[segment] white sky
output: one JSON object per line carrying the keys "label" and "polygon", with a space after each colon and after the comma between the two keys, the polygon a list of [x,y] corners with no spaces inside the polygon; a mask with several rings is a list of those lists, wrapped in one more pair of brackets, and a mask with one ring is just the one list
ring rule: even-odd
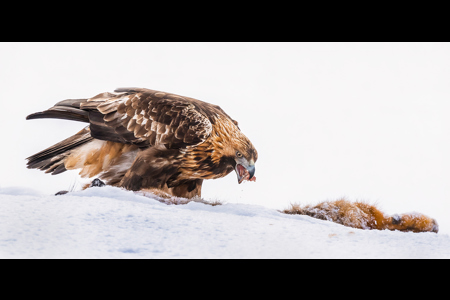
{"label": "white sky", "polygon": [[450,150],[450,43],[0,43],[0,66],[2,149],[3,162],[0,171],[0,187],[21,186],[33,188],[44,193],[53,193],[70,187],[78,177],[75,171],[53,176],[25,168],[25,158],[77,132],[85,124],[61,120],[24,120],[28,114],[46,109],[61,100],[91,97],[99,93],[129,86],[144,87],[192,97],[219,105],[240,124],[240,128],[252,141],[259,153],[256,169],[257,182],[238,185],[234,172],[225,178],[204,182],[203,197],[216,198],[230,202],[257,204],[279,209],[285,208],[291,203],[314,203],[344,196],[351,200],[365,200],[376,203],[387,213],[421,212],[437,219],[443,232],[450,232],[450,222],[447,217],[450,207],[450,161],[448,157]]}

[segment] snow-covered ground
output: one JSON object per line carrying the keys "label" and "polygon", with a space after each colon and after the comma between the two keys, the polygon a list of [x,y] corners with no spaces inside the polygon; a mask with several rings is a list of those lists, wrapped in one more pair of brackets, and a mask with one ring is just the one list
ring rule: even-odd
{"label": "snow-covered ground", "polygon": [[154,199],[112,187],[92,188],[62,196],[44,195],[38,192],[19,187],[0,188],[0,258],[209,258],[450,258],[450,239],[447,234],[423,233],[410,233],[356,229],[304,216],[283,214],[274,209],[256,205],[229,203],[213,206],[192,202],[185,205],[166,205]]}

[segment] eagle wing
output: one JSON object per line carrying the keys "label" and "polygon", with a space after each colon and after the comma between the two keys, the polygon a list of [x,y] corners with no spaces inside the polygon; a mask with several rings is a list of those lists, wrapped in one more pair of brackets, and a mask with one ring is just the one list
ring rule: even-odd
{"label": "eagle wing", "polygon": [[212,124],[209,115],[222,112],[220,107],[198,100],[158,91],[138,88],[120,88],[111,93],[102,93],[79,104],[81,109],[88,112],[91,134],[93,138],[117,142],[134,144],[143,147],[159,145],[164,145],[168,148],[180,148],[201,143],[211,134]]}

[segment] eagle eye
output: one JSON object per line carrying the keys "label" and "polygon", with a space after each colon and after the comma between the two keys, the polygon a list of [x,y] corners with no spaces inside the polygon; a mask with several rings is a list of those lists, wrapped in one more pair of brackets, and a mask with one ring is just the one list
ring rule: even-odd
{"label": "eagle eye", "polygon": [[243,156],[239,151],[236,151],[236,155],[239,159],[240,158]]}

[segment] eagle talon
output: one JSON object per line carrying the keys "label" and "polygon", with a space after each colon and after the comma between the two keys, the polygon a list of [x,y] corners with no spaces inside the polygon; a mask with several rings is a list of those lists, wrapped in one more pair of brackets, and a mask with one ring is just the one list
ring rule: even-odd
{"label": "eagle talon", "polygon": [[105,183],[99,179],[97,178],[93,180],[90,186],[91,187],[101,187],[105,186]]}

